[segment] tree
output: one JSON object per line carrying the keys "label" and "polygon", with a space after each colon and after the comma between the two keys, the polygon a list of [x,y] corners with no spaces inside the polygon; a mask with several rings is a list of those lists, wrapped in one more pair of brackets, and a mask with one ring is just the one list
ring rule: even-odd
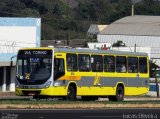
{"label": "tree", "polygon": [[40,17],[40,15],[38,11],[34,9],[27,8],[21,11],[21,13],[22,15],[32,17]]}
{"label": "tree", "polygon": [[[65,39],[67,35],[66,35],[69,31],[70,35],[70,38],[86,38],[86,33],[91,23],[92,24],[109,24],[123,17],[128,16],[131,14],[131,2],[132,0],[72,0],[72,2],[68,2],[68,0],[0,0],[0,13],[1,17],[41,17],[42,25],[42,38],[45,37],[45,39],[54,39],[58,38],[61,39]],[[135,14],[140,15],[160,15],[160,2],[155,0],[133,0],[139,2],[135,4]],[[72,7],[70,6],[75,6],[75,1],[77,7]],[[46,27],[44,29],[44,26],[48,26]]]}

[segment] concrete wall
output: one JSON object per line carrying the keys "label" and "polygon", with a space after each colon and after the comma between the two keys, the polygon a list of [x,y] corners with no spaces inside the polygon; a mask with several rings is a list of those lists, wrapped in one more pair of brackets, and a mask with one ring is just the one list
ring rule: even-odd
{"label": "concrete wall", "polygon": [[21,48],[26,47],[39,47],[40,45],[41,27],[41,19],[37,18],[6,18],[0,17],[0,53],[0,62],[8,62],[12,56],[16,55],[17,51]]}
{"label": "concrete wall", "polygon": [[[38,47],[40,46],[41,30],[41,19],[39,18],[14,18],[0,17],[0,67],[3,68],[3,77],[4,78],[0,79],[3,84],[0,86],[2,91],[2,92],[11,91],[15,91],[15,77],[16,75],[15,68],[16,70],[15,66],[14,67],[10,67],[10,62],[12,57],[16,55],[18,51],[20,48],[29,47]],[[11,60],[14,61],[14,65],[15,64],[16,58],[17,57],[15,57]],[[7,69],[11,72],[6,71],[6,67]],[[10,77],[8,76],[5,75],[10,75]]]}

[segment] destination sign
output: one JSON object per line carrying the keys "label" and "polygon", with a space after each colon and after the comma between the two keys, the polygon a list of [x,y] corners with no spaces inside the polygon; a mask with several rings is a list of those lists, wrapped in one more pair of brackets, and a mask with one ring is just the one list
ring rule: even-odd
{"label": "destination sign", "polygon": [[41,54],[45,55],[49,53],[46,51],[24,51],[24,54],[27,55],[43,55]]}
{"label": "destination sign", "polygon": [[52,50],[20,50],[18,54],[20,56],[26,57],[29,56],[46,56],[50,55],[51,57],[52,53]]}

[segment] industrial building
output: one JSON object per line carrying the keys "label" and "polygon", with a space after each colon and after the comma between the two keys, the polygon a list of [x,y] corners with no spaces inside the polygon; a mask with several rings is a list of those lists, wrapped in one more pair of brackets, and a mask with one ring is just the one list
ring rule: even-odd
{"label": "industrial building", "polygon": [[[27,47],[36,47],[40,46],[40,42],[41,30],[40,32],[41,26],[41,19],[37,18],[13,18],[1,17],[0,20],[0,62],[0,92],[13,91],[15,91],[15,87],[16,67],[15,68],[16,56],[17,52],[20,48]],[[10,66],[11,59],[13,62],[13,66]]]}
{"label": "industrial building", "polygon": [[159,65],[160,65],[160,61],[158,60],[156,60],[160,58],[160,16],[148,16],[140,15],[137,15],[133,16],[128,16],[120,19],[114,22],[109,25],[102,31],[97,35],[97,38],[98,42],[102,43],[105,42],[111,43],[112,45],[118,41],[123,41],[127,47],[134,47],[136,44],[136,47],[150,47],[151,51],[151,55],[150,53],[151,59],[153,59],[157,61],[155,62]]}

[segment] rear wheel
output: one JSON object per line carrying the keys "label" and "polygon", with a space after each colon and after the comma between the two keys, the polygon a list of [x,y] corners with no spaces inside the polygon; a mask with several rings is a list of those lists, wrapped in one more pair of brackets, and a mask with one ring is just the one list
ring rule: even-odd
{"label": "rear wheel", "polygon": [[111,101],[123,101],[124,99],[124,88],[121,86],[117,86],[116,92],[116,96],[108,96],[110,102]]}
{"label": "rear wheel", "polygon": [[69,100],[73,101],[76,100],[76,90],[73,86],[69,86],[67,92],[67,94],[66,99]]}
{"label": "rear wheel", "polygon": [[115,102],[116,101],[123,101],[124,99],[124,90],[122,86],[118,86],[116,90]]}

